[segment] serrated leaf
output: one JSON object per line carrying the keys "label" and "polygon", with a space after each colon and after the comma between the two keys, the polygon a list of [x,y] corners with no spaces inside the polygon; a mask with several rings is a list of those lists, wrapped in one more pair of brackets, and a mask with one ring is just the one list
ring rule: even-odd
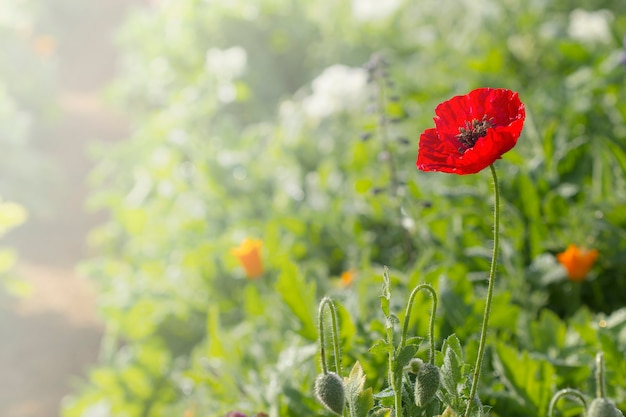
{"label": "serrated leaf", "polygon": [[452,333],[444,342],[442,348],[442,352],[446,353],[445,352],[448,347],[452,349],[461,363],[465,362],[463,358],[464,358],[463,351],[460,341],[456,335]]}
{"label": "serrated leaf", "polygon": [[441,370],[442,379],[441,380],[443,387],[453,396],[457,396],[457,387],[462,378],[461,367],[462,365],[455,351],[449,346],[448,346],[445,353],[444,360]]}
{"label": "serrated leaf", "polygon": [[360,363],[357,361],[353,367],[345,383],[346,391],[346,398],[350,417],[366,417],[369,411],[374,406],[374,399],[371,388],[363,390],[366,378]]}
{"label": "serrated leaf", "polygon": [[357,361],[352,368],[348,377],[345,382],[346,398],[350,399],[351,397],[356,398],[359,392],[363,390],[364,384],[366,379],[362,367],[358,361]]}
{"label": "serrated leaf", "polygon": [[383,339],[378,339],[372,346],[369,350],[369,352],[373,354],[388,353],[393,351],[393,346]]}
{"label": "serrated leaf", "polygon": [[397,373],[404,368],[415,355],[417,353],[418,347],[414,345],[409,345],[401,348],[397,353],[395,359],[395,369]]}

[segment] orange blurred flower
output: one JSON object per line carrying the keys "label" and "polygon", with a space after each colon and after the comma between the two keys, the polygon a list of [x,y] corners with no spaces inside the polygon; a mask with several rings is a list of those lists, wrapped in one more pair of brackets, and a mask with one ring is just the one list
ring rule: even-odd
{"label": "orange blurred flower", "polygon": [[261,255],[262,240],[246,238],[239,247],[233,248],[230,253],[237,257],[244,269],[248,278],[253,279],[257,278],[262,275],[264,270]]}
{"label": "orange blurred flower", "polygon": [[39,35],[34,39],[33,43],[33,47],[37,55],[44,58],[53,55],[55,52],[57,47],[57,43],[55,38],[49,35]]}
{"label": "orange blurred flower", "polygon": [[564,252],[557,254],[557,261],[567,270],[568,278],[572,281],[583,281],[586,277],[591,268],[595,262],[599,252],[595,249],[586,250],[586,249],[580,248],[574,244],[570,244]]}
{"label": "orange blurred flower", "polygon": [[349,270],[343,272],[340,277],[340,286],[344,288],[349,286],[353,281],[357,274],[356,270]]}

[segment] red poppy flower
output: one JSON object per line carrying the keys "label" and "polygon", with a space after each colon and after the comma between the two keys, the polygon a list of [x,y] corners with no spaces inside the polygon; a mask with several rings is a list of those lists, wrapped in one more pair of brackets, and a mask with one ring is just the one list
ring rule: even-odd
{"label": "red poppy flower", "polygon": [[471,91],[468,95],[454,97],[438,105],[435,110],[435,128],[427,129],[421,134],[416,165],[419,170],[453,173],[462,175],[476,173],[490,165],[515,146],[521,132],[525,117],[525,109],[516,92],[505,89],[482,88]]}

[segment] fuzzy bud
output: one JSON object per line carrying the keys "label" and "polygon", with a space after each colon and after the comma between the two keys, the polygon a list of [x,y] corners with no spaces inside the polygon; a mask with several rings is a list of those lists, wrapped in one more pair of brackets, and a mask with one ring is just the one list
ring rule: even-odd
{"label": "fuzzy bud", "polygon": [[326,374],[321,374],[316,378],[315,385],[315,396],[320,403],[331,412],[339,416],[342,415],[345,404],[345,390],[343,381],[335,372],[330,372]]}
{"label": "fuzzy bud", "polygon": [[610,400],[606,398],[597,398],[592,401],[587,412],[587,417],[624,417],[622,413],[617,408],[614,403]]}
{"label": "fuzzy bud", "polygon": [[408,365],[408,371],[414,374],[420,373],[419,372],[419,371],[423,364],[422,360],[418,358],[414,358],[412,359],[411,359]]}
{"label": "fuzzy bud", "polygon": [[440,381],[440,375],[439,370],[435,365],[428,363],[423,363],[420,367],[416,377],[415,388],[415,402],[418,407],[424,407],[434,398],[439,387]]}

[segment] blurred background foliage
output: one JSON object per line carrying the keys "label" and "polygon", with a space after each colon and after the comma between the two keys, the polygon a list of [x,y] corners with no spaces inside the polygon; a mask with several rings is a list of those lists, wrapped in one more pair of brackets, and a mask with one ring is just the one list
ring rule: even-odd
{"label": "blurred background foliage", "polygon": [[[20,4],[6,4],[0,10],[0,102],[0,206],[0,237],[4,237],[10,231],[25,222],[27,217],[27,209],[37,215],[45,212],[46,193],[32,193],[32,187],[44,190],[54,176],[54,169],[44,155],[34,146],[54,117],[54,86],[53,79],[55,71],[54,61],[50,59],[55,49],[55,40],[46,31],[40,10],[32,3],[24,2]],[[0,250],[0,295],[5,302],[5,295],[26,295],[30,289],[24,281],[19,280],[12,270],[17,260],[15,250],[3,246]],[[30,77],[22,76],[27,69]]]}
{"label": "blurred background foliage", "polygon": [[[2,149],[0,156],[0,194],[6,198],[22,202],[35,215],[45,214],[49,209],[49,193],[59,174],[40,148],[49,139],[46,135],[56,116],[56,93],[55,89],[56,63],[54,56],[56,49],[56,38],[50,34],[50,22],[46,20],[47,13],[32,0],[4,5],[0,11],[0,47],[3,52],[0,58],[0,142]],[[41,190],[37,193],[31,192],[32,188]],[[22,76],[27,71],[28,77]]]}
{"label": "blurred background foliage", "polygon": [[[92,233],[91,240],[100,255],[82,266],[97,281],[106,328],[100,364],[64,406],[64,417],[127,416],[218,416],[233,410],[277,416],[325,415],[311,394],[317,367],[315,310],[318,299],[329,294],[339,302],[345,365],[361,361],[371,387],[383,388],[385,355],[369,354],[368,349],[384,330],[378,301],[383,265],[391,267],[396,311],[401,311],[411,288],[422,281],[434,284],[442,297],[436,332],[437,341],[456,332],[470,357],[475,351],[491,245],[492,192],[488,174],[460,176],[419,172],[414,168],[419,133],[431,125],[436,103],[483,85],[518,90],[527,110],[526,127],[516,148],[497,163],[503,194],[502,248],[492,323],[489,363],[481,395],[498,416],[544,415],[547,392],[574,385],[593,395],[591,364],[597,350],[605,351],[609,395],[625,409],[626,279],[626,186],[626,116],[623,36],[626,32],[626,5],[620,0],[570,2],[563,0],[498,1],[370,0],[300,2],[287,0],[228,1],[162,0],[131,13],[118,39],[123,52],[120,76],[107,93],[135,123],[128,141],[93,149],[99,162],[90,179],[94,189],[90,207],[108,212],[110,220]],[[599,249],[599,261],[583,283],[571,282],[553,256],[571,243]],[[230,251],[246,238],[261,239],[265,273],[259,279],[249,280]],[[423,299],[413,317],[415,334],[425,336],[429,304]],[[5,86],[6,94],[30,96],[15,86]],[[530,368],[543,378],[525,378]],[[564,416],[577,412],[564,406]]]}

